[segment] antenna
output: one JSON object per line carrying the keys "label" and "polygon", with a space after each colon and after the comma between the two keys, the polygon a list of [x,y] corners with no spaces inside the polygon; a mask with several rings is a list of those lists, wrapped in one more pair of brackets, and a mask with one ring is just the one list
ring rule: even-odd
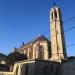
{"label": "antenna", "polygon": [[53,1],[53,5],[55,8],[56,4],[56,1],[54,0]]}
{"label": "antenna", "polygon": [[54,0],[53,5],[56,6],[55,0]]}

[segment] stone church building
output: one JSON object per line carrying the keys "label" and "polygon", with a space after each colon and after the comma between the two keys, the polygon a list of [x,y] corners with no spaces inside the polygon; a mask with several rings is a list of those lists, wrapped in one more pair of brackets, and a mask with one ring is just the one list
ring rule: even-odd
{"label": "stone church building", "polygon": [[50,50],[51,52],[50,48],[51,49],[50,45],[50,41],[45,37],[43,35],[41,36],[40,34],[40,36],[29,42],[25,44],[23,44],[23,46],[18,49],[19,52],[27,55],[29,61],[29,59],[34,59],[47,60],[50,58],[51,53]]}
{"label": "stone church building", "polygon": [[51,7],[50,14],[50,25],[51,37],[50,41],[43,35],[41,35],[29,42],[25,44],[23,42],[23,46],[22,46],[16,50],[19,51],[19,52],[27,55],[28,59],[33,59],[48,60],[61,61],[63,58],[63,60],[66,59],[67,56],[66,51],[65,41],[64,34],[63,24],[61,12],[60,8],[56,6],[55,5],[52,9]]}
{"label": "stone church building", "polygon": [[50,14],[50,28],[51,34],[51,38],[50,42],[44,35],[41,35],[29,42],[25,44],[23,42],[23,46],[22,46],[16,50],[19,51],[19,52],[27,55],[28,59],[28,60],[24,62],[27,64],[23,64],[23,60],[22,62],[18,62],[19,65],[22,65],[22,67],[17,67],[20,69],[22,69],[18,71],[18,75],[21,75],[19,74],[24,75],[62,75],[61,64],[59,64],[63,61],[61,60],[66,60],[67,58],[66,49],[65,42],[64,33],[63,24],[61,12],[60,8],[56,6],[55,5],[52,9],[51,7]]}
{"label": "stone church building", "polygon": [[[51,37],[50,41],[43,35],[41,35],[29,42],[25,44],[23,42],[23,45],[17,49],[15,50],[19,51],[19,52],[24,54],[27,55],[28,59],[28,60],[17,62],[15,63],[13,67],[13,71],[11,72],[0,72],[0,75],[74,75],[75,73],[75,66],[74,68],[75,62],[75,58],[70,59],[67,57],[66,48],[64,34],[63,24],[61,11],[59,7],[55,6],[53,6],[50,11],[50,27]],[[68,74],[68,70],[69,68],[69,72]]]}

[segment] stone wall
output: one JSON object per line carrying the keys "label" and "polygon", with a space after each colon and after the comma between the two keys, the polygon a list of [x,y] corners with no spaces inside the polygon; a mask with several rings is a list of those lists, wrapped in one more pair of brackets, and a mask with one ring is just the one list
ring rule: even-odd
{"label": "stone wall", "polygon": [[71,60],[73,59],[66,61],[63,63],[62,64],[62,75],[75,75],[75,59]]}
{"label": "stone wall", "polygon": [[37,61],[35,64],[35,75],[61,75],[61,70],[60,63],[48,61],[39,60],[41,61]]}
{"label": "stone wall", "polygon": [[47,60],[26,60],[28,61],[23,61],[16,63],[15,64],[13,68],[13,71],[11,72],[0,72],[0,75],[60,75],[60,64],[56,62],[52,62]]}
{"label": "stone wall", "polygon": [[12,72],[6,71],[8,72],[4,71],[0,71],[0,75],[16,75],[16,70],[18,65],[16,63],[13,67],[13,71]]}

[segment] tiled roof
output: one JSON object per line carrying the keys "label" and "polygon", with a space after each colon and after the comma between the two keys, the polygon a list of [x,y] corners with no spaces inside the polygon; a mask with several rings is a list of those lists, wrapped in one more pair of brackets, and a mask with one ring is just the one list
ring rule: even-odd
{"label": "tiled roof", "polygon": [[38,39],[42,38],[48,42],[51,42],[43,35],[39,35],[39,36],[30,41],[25,44],[24,44],[19,48],[17,49],[19,49],[30,44],[32,44],[36,42],[37,40],[38,42]]}

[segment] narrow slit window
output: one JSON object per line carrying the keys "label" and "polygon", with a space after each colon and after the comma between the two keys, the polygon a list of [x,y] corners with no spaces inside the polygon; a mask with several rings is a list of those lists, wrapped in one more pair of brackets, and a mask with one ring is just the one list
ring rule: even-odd
{"label": "narrow slit window", "polygon": [[53,19],[53,11],[52,13],[52,21]]}
{"label": "narrow slit window", "polygon": [[55,19],[57,18],[57,14],[56,10],[54,11]]}

